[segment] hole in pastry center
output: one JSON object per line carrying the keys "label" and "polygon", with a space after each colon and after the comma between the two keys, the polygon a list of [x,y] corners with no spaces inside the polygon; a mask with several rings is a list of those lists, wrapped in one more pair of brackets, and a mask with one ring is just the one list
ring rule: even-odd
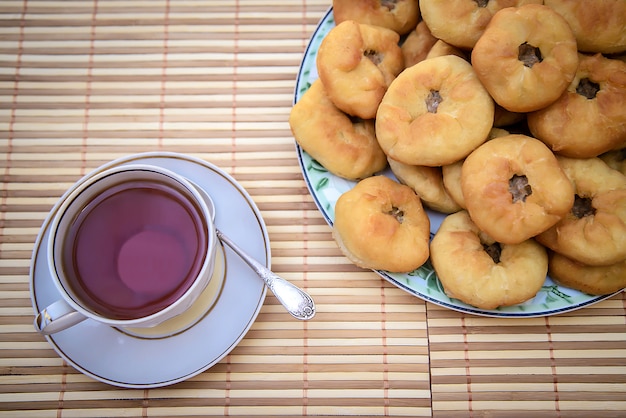
{"label": "hole in pastry center", "polygon": [[576,88],[576,93],[587,98],[587,99],[591,99],[595,98],[600,89],[599,84],[593,82],[587,78],[582,78],[579,82]]}
{"label": "hole in pastry center", "polygon": [[475,2],[476,4],[477,2],[478,7],[484,8],[488,6],[489,0],[474,0]]}
{"label": "hole in pastry center", "polygon": [[513,175],[509,180],[509,189],[508,189],[512,196],[513,203],[520,201],[525,202],[527,197],[532,194],[532,188],[528,182],[527,176],[523,175]]}
{"label": "hole in pastry center", "polygon": [[393,206],[392,206],[391,210],[386,213],[392,216],[401,224],[403,223],[404,217],[404,213],[400,208]]}
{"label": "hole in pastry center", "polygon": [[579,219],[586,216],[590,216],[595,215],[596,211],[592,204],[592,199],[586,197],[582,197],[576,194],[573,206],[571,211],[574,216]]}
{"label": "hole in pastry center", "polygon": [[443,100],[443,99],[440,94],[439,91],[431,90],[428,96],[425,101],[428,113],[437,113],[437,111],[438,107]]}
{"label": "hole in pastry center", "polygon": [[365,51],[364,52],[364,56],[369,59],[373,63],[378,66],[383,60],[383,55],[373,50],[367,50]]}
{"label": "hole in pastry center", "polygon": [[485,252],[489,255],[496,264],[500,262],[500,260],[502,249],[500,243],[496,242],[495,242],[491,244],[482,243],[483,248]]}
{"label": "hole in pastry center", "polygon": [[381,3],[381,7],[384,7],[391,11],[395,8],[398,1],[399,0],[382,0]]}
{"label": "hole in pastry center", "polygon": [[542,62],[543,59],[539,48],[525,42],[519,46],[518,53],[518,60],[522,62],[527,67],[532,68],[534,64]]}

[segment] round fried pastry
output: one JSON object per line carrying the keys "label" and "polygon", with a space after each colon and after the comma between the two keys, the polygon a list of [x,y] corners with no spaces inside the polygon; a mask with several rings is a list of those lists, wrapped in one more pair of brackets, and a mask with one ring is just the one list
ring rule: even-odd
{"label": "round fried pastry", "polygon": [[401,35],[409,32],[416,27],[420,14],[418,0],[333,0],[333,13],[336,23],[340,23],[347,20],[353,20],[365,24],[379,26],[395,31]]}
{"label": "round fried pastry", "polygon": [[417,24],[416,28],[409,33],[401,46],[401,50],[404,58],[404,64],[406,68],[410,67],[424,60],[433,46],[438,40],[431,33],[425,22],[421,21]]}
{"label": "round fried pastry", "polygon": [[535,4],[529,4],[520,7],[502,9],[495,14],[472,51],[471,62],[479,78],[496,102],[507,110],[523,113],[538,110],[556,101],[574,78],[578,64],[577,44],[573,34],[566,21],[557,13],[546,6]]}
{"label": "round fried pastry", "polygon": [[539,242],[554,251],[579,262],[593,266],[613,264],[626,258],[626,176],[608,166],[599,158],[580,159],[557,157],[560,165],[573,186],[574,203],[570,211],[556,224],[536,237]]}
{"label": "round fried pastry", "polygon": [[381,100],[390,84],[404,68],[404,62],[399,43],[399,35],[392,30],[376,26],[362,24],[349,20],[341,23],[331,29],[320,45],[316,59],[318,73],[332,102],[341,110],[351,115],[366,119],[374,119]]}
{"label": "round fried pastry", "polygon": [[434,36],[454,46],[465,49],[472,49],[484,31],[494,14],[501,9],[509,7],[516,7],[526,4],[542,4],[543,0],[449,0],[445,1],[435,0],[420,0],[422,19],[428,24]]}
{"label": "round fried pastry", "polygon": [[449,55],[425,60],[403,71],[392,83],[380,104],[376,118],[376,134],[380,144],[386,154],[395,160],[410,165],[440,166],[448,164],[463,158],[485,141],[493,123],[494,106],[493,101],[476,76],[470,64],[457,56]]}
{"label": "round fried pastry", "polygon": [[400,182],[412,188],[421,199],[423,204],[436,211],[444,213],[452,213],[462,209],[444,188],[442,171],[441,167],[435,167],[407,165],[389,158],[387,159],[392,172]]}
{"label": "round fried pastry", "polygon": [[446,216],[432,241],[430,248],[431,262],[448,296],[482,309],[494,309],[500,306],[509,306],[524,302],[534,297],[541,288],[545,281],[548,268],[548,256],[545,248],[531,239],[515,244],[502,244],[492,239],[474,223],[465,210]]}
{"label": "round fried pastry", "polygon": [[600,155],[599,158],[603,160],[608,166],[626,175],[626,148],[620,148],[622,149],[613,150]]}
{"label": "round fried pastry", "polygon": [[497,128],[504,128],[513,125],[517,124],[526,120],[526,113],[511,112],[496,103],[494,109],[494,119],[493,126]]}
{"label": "round fried pastry", "polygon": [[626,2],[622,0],[596,0],[592,2],[575,0],[545,0],[544,4],[557,12],[566,19],[576,38],[579,50],[587,52],[616,53],[626,50]]}
{"label": "round fried pastry", "polygon": [[462,166],[465,160],[463,159],[453,163],[442,166],[442,177],[444,186],[447,192],[460,208],[466,209],[464,198],[462,193],[461,180]]}
{"label": "round fried pastry", "polygon": [[599,54],[591,56],[579,54],[579,64],[575,78],[557,101],[544,108],[527,115],[528,126],[533,135],[548,145],[555,153],[574,158],[590,158],[611,150],[626,140],[626,68],[626,63],[618,60],[608,59]]}
{"label": "round fried pastry", "polygon": [[574,201],[573,186],[561,168],[554,154],[540,140],[519,134],[511,134],[487,141],[468,156],[462,166],[461,185],[466,207],[474,222],[483,230],[499,242],[507,244],[520,243],[548,229],[558,222],[571,208]]}
{"label": "round fried pastry", "polygon": [[367,177],[384,169],[387,165],[386,156],[380,147],[375,136],[374,120],[360,120],[352,118],[337,108],[327,96],[322,83],[319,79],[313,82],[309,89],[292,108],[289,119],[289,124],[295,139],[301,147],[330,172],[340,177],[352,180],[356,180]]}
{"label": "round fried pastry", "polygon": [[421,266],[429,258],[430,222],[419,198],[410,187],[401,184],[385,176],[374,176],[359,181],[355,187],[341,195],[335,204],[335,218],[333,228],[333,236],[344,255],[359,267],[394,272],[410,272]]}
{"label": "round fried pastry", "polygon": [[[466,208],[461,185],[461,180],[462,166],[464,162],[464,159],[442,167],[443,184],[446,191],[459,206],[464,209]],[[499,137],[509,135],[508,130],[493,127],[488,136],[488,140]]]}
{"label": "round fried pastry", "polygon": [[551,278],[560,285],[581,291],[582,292],[593,295],[607,295],[621,290],[626,287],[626,260],[606,266],[591,266],[580,263],[570,259],[560,254],[552,252],[549,256],[549,273]]}
{"label": "round fried pastry", "polygon": [[441,56],[450,55],[455,55],[465,60],[468,60],[466,55],[463,51],[458,48],[447,43],[439,39],[436,42],[429,51],[425,59],[433,58]]}

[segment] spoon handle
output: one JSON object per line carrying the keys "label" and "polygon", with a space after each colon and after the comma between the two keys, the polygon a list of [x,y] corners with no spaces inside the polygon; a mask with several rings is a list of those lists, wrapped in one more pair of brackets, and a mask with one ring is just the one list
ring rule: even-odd
{"label": "spoon handle", "polygon": [[216,229],[216,233],[219,239],[229,247],[257,273],[264,281],[267,286],[279,301],[287,310],[294,317],[301,320],[308,320],[314,317],[316,311],[314,302],[310,296],[306,292],[277,275],[265,266],[261,264],[251,257],[240,248],[229,238],[220,231]]}

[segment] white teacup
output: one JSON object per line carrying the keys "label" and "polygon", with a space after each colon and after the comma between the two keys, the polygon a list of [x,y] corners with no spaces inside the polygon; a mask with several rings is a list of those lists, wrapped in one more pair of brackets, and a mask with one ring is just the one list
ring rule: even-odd
{"label": "white teacup", "polygon": [[36,330],[45,335],[64,330],[88,318],[114,327],[131,328],[152,327],[181,314],[191,307],[210,281],[215,263],[217,239],[209,207],[196,187],[178,174],[156,166],[135,164],[115,167],[83,178],[66,193],[51,223],[47,259],[52,277],[61,298],[38,313],[34,322]]}

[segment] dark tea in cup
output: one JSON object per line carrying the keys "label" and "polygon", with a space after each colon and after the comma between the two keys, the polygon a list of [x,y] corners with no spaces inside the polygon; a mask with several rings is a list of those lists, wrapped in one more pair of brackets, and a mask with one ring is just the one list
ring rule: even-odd
{"label": "dark tea in cup", "polygon": [[135,179],[112,185],[93,199],[87,202],[68,226],[66,234],[62,239],[62,270],[72,291],[89,310],[112,319],[130,319],[148,316],[165,308],[182,296],[190,287],[199,273],[207,251],[207,226],[199,209],[187,191],[153,179]]}
{"label": "dark tea in cup", "polygon": [[73,326],[88,318],[112,326],[127,328],[153,327],[182,314],[190,308],[209,283],[214,272],[217,239],[210,211],[204,196],[197,187],[182,176],[164,168],[145,164],[129,164],[96,171],[80,180],[63,196],[51,222],[47,255],[52,280],[60,294],[60,298],[39,312],[33,324],[41,334],[52,334]]}

